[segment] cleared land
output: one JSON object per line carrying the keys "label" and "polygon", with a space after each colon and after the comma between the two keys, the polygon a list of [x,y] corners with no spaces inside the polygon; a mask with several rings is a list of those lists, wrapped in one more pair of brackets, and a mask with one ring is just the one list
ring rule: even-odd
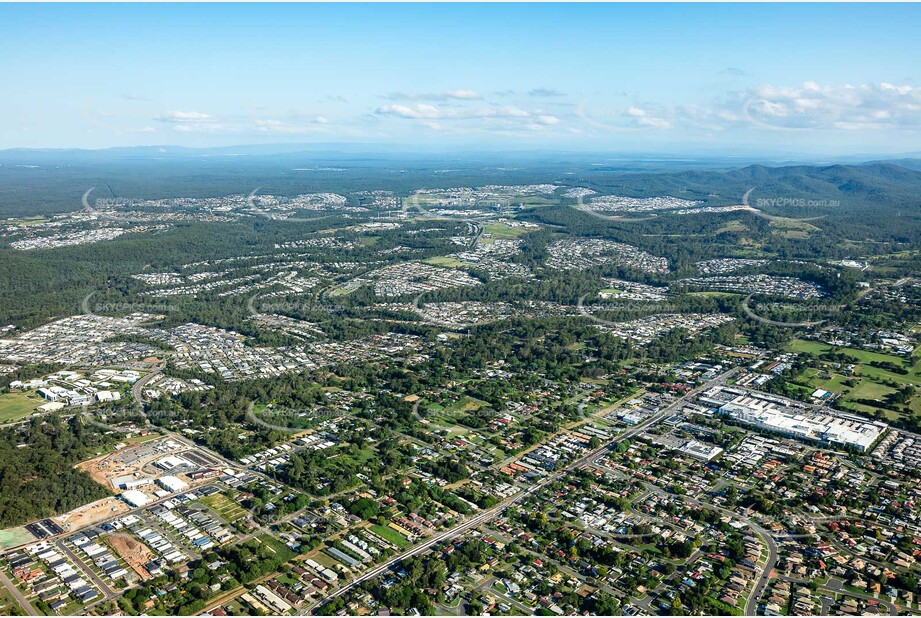
{"label": "cleared land", "polygon": [[151,578],[151,576],[144,566],[154,558],[153,553],[141,542],[127,535],[118,534],[114,534],[106,538],[106,541],[120,557],[128,563],[135,572],[139,575],[142,580],[146,580]]}
{"label": "cleared land", "polygon": [[124,502],[114,497],[109,497],[83,506],[67,513],[51,518],[57,523],[66,529],[77,529],[97,523],[121,513],[129,511],[130,507]]}
{"label": "cleared land", "polygon": [[19,527],[0,530],[0,550],[4,550],[26,544],[35,540],[35,537],[21,526]]}
{"label": "cleared land", "polygon": [[424,260],[424,263],[431,264],[429,265],[451,268],[459,268],[468,265],[455,258],[446,256],[439,256]]}

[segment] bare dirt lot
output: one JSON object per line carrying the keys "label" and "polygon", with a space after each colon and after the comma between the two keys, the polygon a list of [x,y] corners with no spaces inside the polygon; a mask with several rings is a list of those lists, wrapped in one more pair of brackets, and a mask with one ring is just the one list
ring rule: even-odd
{"label": "bare dirt lot", "polygon": [[155,557],[144,544],[129,536],[120,534],[114,534],[106,538],[106,542],[112,547],[114,551],[132,567],[142,580],[150,579],[151,575],[143,566]]}
{"label": "bare dirt lot", "polygon": [[108,488],[112,488],[109,479],[117,475],[112,470],[108,460],[109,456],[107,455],[81,462],[76,467],[85,471],[98,483]]}
{"label": "bare dirt lot", "polygon": [[102,521],[119,513],[127,512],[130,508],[127,504],[114,497],[110,497],[91,503],[51,519],[66,530],[79,529]]}

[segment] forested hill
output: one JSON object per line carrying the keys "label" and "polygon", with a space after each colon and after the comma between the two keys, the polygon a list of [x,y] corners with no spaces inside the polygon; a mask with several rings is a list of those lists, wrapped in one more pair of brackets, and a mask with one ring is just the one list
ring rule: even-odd
{"label": "forested hill", "polygon": [[753,189],[749,202],[767,212],[789,216],[806,216],[858,210],[918,212],[921,208],[921,171],[890,163],[874,163],[861,165],[802,166],[772,167],[753,165],[727,172],[709,171],[660,174],[624,174],[584,177],[587,186],[601,193],[623,194],[633,197],[667,195],[701,200],[714,204],[738,203],[748,190]]}
{"label": "forested hill", "polygon": [[921,158],[914,157],[912,158],[907,158],[876,162],[871,163],[884,163],[891,164],[912,170],[921,171]]}

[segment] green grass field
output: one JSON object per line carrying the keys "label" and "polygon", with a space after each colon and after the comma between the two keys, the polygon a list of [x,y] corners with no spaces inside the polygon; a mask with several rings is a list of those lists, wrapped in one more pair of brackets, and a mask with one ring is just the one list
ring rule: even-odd
{"label": "green grass field", "polygon": [[204,498],[203,497],[200,501],[216,513],[228,523],[233,523],[245,517],[248,512],[223,494],[215,494]]}
{"label": "green grass field", "polygon": [[340,563],[324,551],[320,551],[315,553],[312,557],[313,560],[324,567],[331,568],[335,569]]}
{"label": "green grass field", "polygon": [[739,220],[731,220],[722,227],[716,230],[715,230],[714,234],[718,234],[727,232],[736,233],[740,233],[749,231],[749,228]]}
{"label": "green grass field", "polygon": [[[897,364],[904,364],[904,358],[871,351],[852,348],[839,348],[839,350],[852,358],[858,363],[867,364],[874,361],[881,362],[891,362]],[[818,355],[830,351],[832,347],[823,343],[798,339],[794,339],[787,347],[790,351]]]}
{"label": "green grass field", "polygon": [[34,411],[37,406],[42,404],[43,400],[36,395],[30,393],[16,392],[11,392],[0,396],[0,423],[19,420],[28,416]]}
{"label": "green grass field", "polygon": [[428,404],[426,417],[435,425],[441,428],[448,429],[454,431],[458,424],[457,420],[468,413],[488,406],[487,403],[468,396],[463,396],[457,402],[445,401],[447,405],[433,404]]}
{"label": "green grass field", "polygon": [[34,217],[26,217],[17,219],[7,220],[5,223],[9,225],[13,225],[21,227],[33,226],[45,223],[50,220],[41,216],[36,216]]}
{"label": "green grass field", "polygon": [[[822,389],[841,394],[841,402],[849,409],[866,414],[874,414],[880,410],[888,419],[894,420],[899,416],[897,412],[879,407],[857,402],[859,400],[884,402],[887,396],[894,392],[894,388],[887,383],[916,386],[921,385],[921,363],[914,358],[908,362],[905,358],[872,351],[850,348],[837,348],[851,358],[856,366],[852,378],[858,382],[852,389],[842,383],[849,378],[830,370],[809,369],[796,380],[800,382],[804,380],[809,387]],[[787,347],[789,351],[819,355],[832,350],[831,346],[818,342],[795,339]],[[906,374],[896,373],[870,365],[871,362],[891,363],[905,367],[910,371]],[[921,412],[921,397],[915,396],[910,403],[910,409],[915,413]],[[827,373],[830,377],[822,378],[821,373]]]}
{"label": "green grass field", "polygon": [[406,537],[389,527],[377,525],[373,525],[369,528],[376,534],[400,548],[405,549],[411,546],[411,544]]}
{"label": "green grass field", "polygon": [[529,229],[524,227],[515,227],[500,223],[486,225],[484,232],[491,235],[493,238],[502,239],[513,239],[528,233]]}
{"label": "green grass field", "polygon": [[275,553],[284,557],[285,560],[289,560],[294,557],[295,553],[291,550],[283,543],[274,537],[268,534],[263,534],[255,538],[257,541],[269,548]]}
{"label": "green grass field", "polygon": [[802,376],[806,381],[809,386],[815,389],[821,389],[837,393],[841,393],[847,391],[847,387],[843,384],[843,380],[847,379],[846,377],[836,373],[831,373],[816,369],[806,369]]}
{"label": "green grass field", "polygon": [[456,258],[445,256],[438,256],[424,260],[424,263],[436,266],[451,268],[459,268],[465,266],[465,264]]}

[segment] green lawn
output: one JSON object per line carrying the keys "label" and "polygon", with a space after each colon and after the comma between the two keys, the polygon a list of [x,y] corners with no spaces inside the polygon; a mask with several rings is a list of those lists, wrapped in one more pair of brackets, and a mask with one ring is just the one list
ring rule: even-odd
{"label": "green lawn", "polygon": [[377,525],[372,525],[370,528],[374,533],[402,549],[410,548],[411,544],[406,537],[390,527]]}
{"label": "green lawn", "polygon": [[817,355],[822,354],[830,350],[831,346],[818,342],[795,339],[787,345],[787,349],[793,352],[802,353],[807,353]]}
{"label": "green lawn", "polygon": [[467,412],[477,410],[488,405],[487,403],[468,396],[464,396],[456,402],[450,405],[446,410],[449,413]]}
{"label": "green lawn", "polygon": [[849,394],[849,399],[875,399],[882,400],[888,395],[894,392],[893,388],[880,384],[876,383],[870,380],[862,380]]}
{"label": "green lawn", "polygon": [[515,227],[500,223],[487,225],[483,231],[495,238],[507,239],[516,238],[529,232],[529,228],[522,227]]}
{"label": "green lawn", "polygon": [[46,218],[41,216],[36,216],[34,217],[27,217],[19,219],[9,220],[6,221],[6,224],[11,225],[15,225],[21,227],[32,226],[41,224],[45,223],[50,220]]}
{"label": "green lawn", "polygon": [[716,230],[713,234],[718,234],[727,232],[738,233],[745,232],[750,229],[739,220],[733,220],[728,222],[722,227]]}
{"label": "green lawn", "polygon": [[[837,348],[842,352],[853,358],[856,362],[863,364],[867,364],[874,361],[881,362],[889,362],[897,364],[905,364],[902,357],[885,354],[871,351],[852,348]],[[819,355],[829,351],[833,348],[825,343],[795,339],[788,344],[787,348],[791,351]]]}
{"label": "green lawn", "polygon": [[459,268],[465,266],[465,263],[455,258],[447,256],[438,256],[424,260],[424,263],[436,266],[451,268]]}
{"label": "green lawn", "polygon": [[[890,382],[901,385],[921,386],[921,363],[912,358],[908,363],[906,358],[872,351],[849,348],[837,348],[854,361],[856,368],[852,378],[858,381],[856,386],[850,389],[842,383],[848,378],[828,370],[831,377],[826,379],[820,377],[821,369],[810,369],[803,373],[799,380],[804,380],[811,387],[818,388],[842,394],[842,403],[851,410],[871,415],[881,410],[888,419],[895,420],[899,413],[878,407],[856,402],[856,400],[883,401],[895,390],[884,382]],[[831,346],[818,342],[795,339],[787,347],[789,351],[819,355],[832,350]],[[908,368],[910,372],[905,375],[870,366],[871,362],[891,363]],[[914,397],[909,406],[913,412],[921,412],[921,397]]]}
{"label": "green lawn", "polygon": [[295,553],[291,550],[283,543],[274,537],[268,534],[263,534],[256,537],[257,541],[271,549],[275,553],[283,557],[287,561],[294,557]]}
{"label": "green lawn", "polygon": [[243,508],[223,494],[215,494],[204,498],[203,497],[200,501],[229,523],[233,523],[245,517],[247,513]]}
{"label": "green lawn", "polygon": [[37,406],[42,404],[43,400],[36,395],[30,393],[16,392],[0,395],[0,423],[5,422],[12,422],[27,417],[34,411]]}

